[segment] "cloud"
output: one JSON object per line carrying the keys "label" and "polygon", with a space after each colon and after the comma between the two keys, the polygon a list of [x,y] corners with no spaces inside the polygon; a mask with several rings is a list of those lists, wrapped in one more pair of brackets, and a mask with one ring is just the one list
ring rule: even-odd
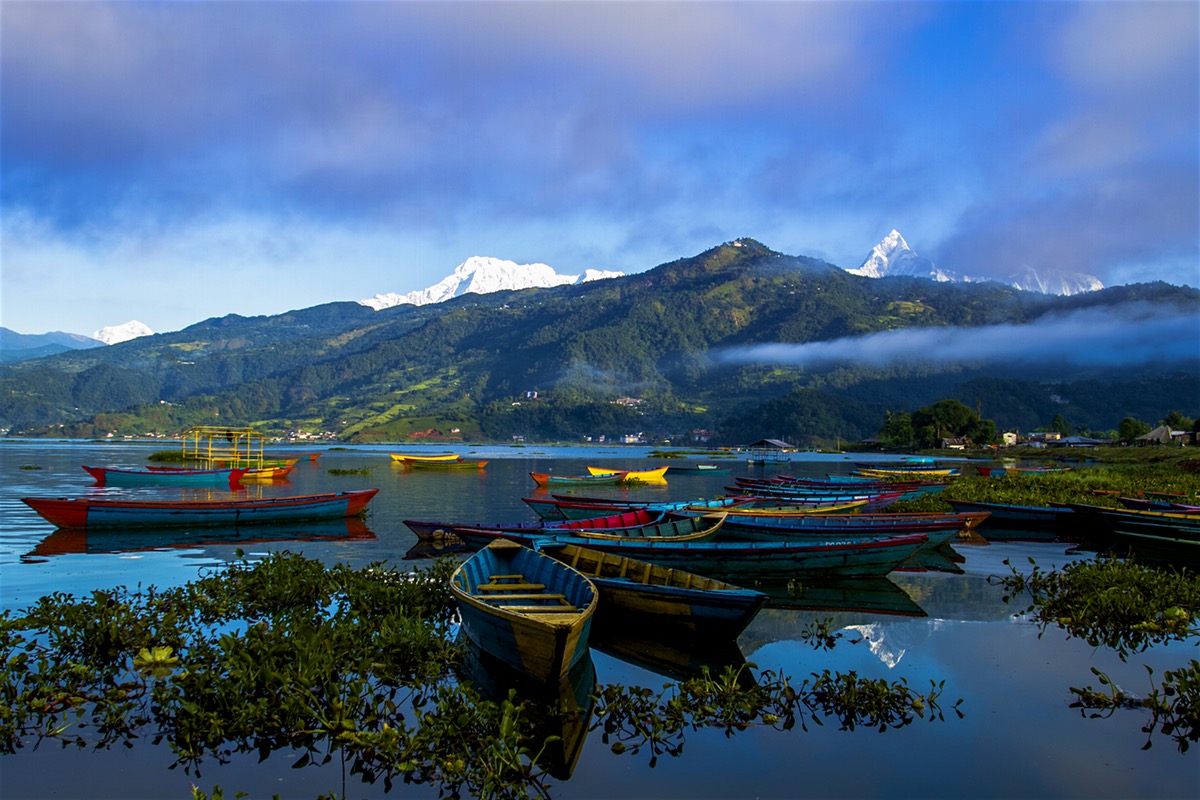
{"label": "cloud", "polygon": [[714,353],[715,360],[732,364],[775,363],[801,368],[817,368],[846,362],[878,367],[899,363],[957,364],[996,361],[1008,364],[1068,364],[1078,366],[1110,366],[1186,360],[1191,364],[1200,357],[1200,311],[1141,303],[1122,308],[1095,307],[1064,314],[1048,315],[1028,324],[1005,324],[971,328],[951,327],[909,328],[864,336],[801,344],[773,343],[734,348]]}

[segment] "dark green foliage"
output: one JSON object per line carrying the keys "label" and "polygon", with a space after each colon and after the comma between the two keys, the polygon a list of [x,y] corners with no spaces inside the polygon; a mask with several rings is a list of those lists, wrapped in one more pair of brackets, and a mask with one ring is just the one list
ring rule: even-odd
{"label": "dark green foliage", "polygon": [[957,400],[942,400],[932,405],[919,409],[912,414],[911,422],[918,445],[925,448],[938,447],[942,438],[965,438],[977,446],[991,444],[995,438],[995,425],[993,421],[981,418],[978,413]]}
{"label": "dark green foliage", "polygon": [[[535,734],[534,711],[512,693],[497,702],[484,699],[450,674],[463,652],[449,639],[455,608],[447,583],[454,562],[444,559],[413,575],[376,565],[355,571],[282,553],[255,563],[235,563],[176,590],[97,591],[83,601],[61,593],[45,597],[21,615],[0,614],[0,752],[9,753],[46,739],[81,748],[134,747],[139,740],[166,744],[189,773],[211,758],[223,763],[237,753],[254,753],[263,761],[280,752],[295,756],[292,769],[341,759],[344,773],[390,789],[395,781],[436,784],[447,796],[547,797],[547,774],[538,759],[552,739]],[[904,680],[893,683],[825,673],[795,688],[784,676],[768,672],[755,677],[747,666],[714,679],[704,676],[657,696],[642,688],[600,687],[604,735],[678,754],[684,727],[717,726],[730,733],[754,724],[785,730],[830,716],[848,730],[860,725],[899,729],[918,718],[939,719],[940,684],[925,695],[910,690]]]}
{"label": "dark green foliage", "polygon": [[[998,580],[1012,594],[1028,594],[1032,600],[1027,612],[1032,612],[1043,633],[1053,624],[1094,647],[1103,646],[1113,650],[1123,659],[1163,642],[1192,640],[1199,634],[1194,623],[1200,612],[1200,577],[1188,570],[1164,571],[1109,557],[1100,557],[1093,561],[1074,562],[1059,570],[1043,571],[1030,559],[1032,570],[1027,576],[1010,565],[1011,574]],[[1150,667],[1151,693],[1139,701],[1114,686],[1108,677],[1093,667],[1092,671],[1109,691],[1071,687],[1078,700],[1073,705],[1093,717],[1109,716],[1115,709],[1149,708],[1153,718],[1141,729],[1149,735],[1143,749],[1149,749],[1156,730],[1173,739],[1181,753],[1200,738],[1200,661],[1193,659],[1184,667],[1164,672],[1162,685],[1155,687]]]}

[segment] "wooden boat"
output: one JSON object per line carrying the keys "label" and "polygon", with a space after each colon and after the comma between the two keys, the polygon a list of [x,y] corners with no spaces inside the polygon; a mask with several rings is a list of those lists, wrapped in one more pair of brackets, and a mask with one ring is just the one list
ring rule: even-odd
{"label": "wooden boat", "polygon": [[599,475],[560,475],[545,473],[535,473],[531,472],[530,475],[538,486],[562,485],[613,485],[621,482],[625,479],[622,474],[616,472]]}
{"label": "wooden boat", "polygon": [[904,468],[881,467],[857,467],[857,474],[867,477],[872,477],[876,478],[897,476],[946,477],[959,475],[961,471],[958,467]]}
{"label": "wooden boat", "polygon": [[531,547],[540,540],[569,538],[596,543],[603,541],[633,541],[669,543],[702,542],[715,538],[726,518],[723,511],[697,516],[668,514],[658,521],[642,525],[602,528],[560,527],[562,528],[506,526],[486,528],[453,525],[450,530],[467,544],[482,547],[499,538],[507,538]]}
{"label": "wooden boat", "polygon": [[1002,540],[1053,540],[1066,535],[1072,513],[1070,508],[1062,506],[1029,506],[957,500],[947,501],[956,512],[988,512],[989,516],[977,527],[977,531],[983,538]]}
{"label": "wooden boat", "polygon": [[639,629],[652,635],[736,639],[767,600],[767,595],[722,581],[589,548],[549,541],[538,542],[538,549],[573,568],[590,578],[600,593],[596,624],[620,624],[622,619],[632,620]]}
{"label": "wooden boat", "polygon": [[708,510],[723,510],[746,502],[741,498],[721,498],[710,500],[701,499],[665,502],[591,498],[581,498],[577,501],[569,499],[570,495],[553,495],[549,498],[535,497],[521,498],[542,520],[586,519],[636,509],[646,509],[665,512],[678,511],[690,507],[702,507]]}
{"label": "wooden boat", "polygon": [[750,502],[733,507],[727,510],[738,515],[763,516],[805,516],[830,514],[841,515],[855,513],[866,508],[871,502],[865,499],[847,502],[817,503],[808,503],[796,504],[784,499],[769,498],[761,505],[757,502]]}
{"label": "wooden boat", "polygon": [[295,468],[295,464],[284,464],[282,465],[272,465],[257,467],[251,467],[246,469],[240,479],[241,482],[267,482],[286,479]]}
{"label": "wooden boat", "polygon": [[758,516],[727,512],[727,518],[722,530],[722,541],[778,541],[887,536],[908,533],[924,533],[929,539],[927,546],[932,547],[949,542],[969,529],[969,522],[956,514],[947,514],[917,518],[895,517],[885,514],[859,515],[844,515]]}
{"label": "wooden boat", "polygon": [[234,526],[348,517],[362,514],[378,489],[266,498],[181,501],[162,501],[102,498],[43,498],[27,497],[21,499],[48,521],[60,528],[167,527],[213,525]]}
{"label": "wooden boat", "polygon": [[393,462],[404,464],[439,462],[450,462],[457,461],[461,458],[460,454],[455,453],[431,455],[405,454],[394,453],[389,455]]}
{"label": "wooden boat", "polygon": [[473,470],[477,471],[484,469],[489,462],[485,460],[473,459],[461,459],[454,461],[447,460],[437,461],[416,461],[406,462],[406,466],[418,470],[467,471]]}
{"label": "wooden boat", "polygon": [[1200,544],[1200,516],[1194,513],[1171,511],[1120,509],[1071,503],[1067,508],[1079,517],[1083,527],[1095,529],[1098,534],[1117,535],[1142,535]]}
{"label": "wooden boat", "polygon": [[732,471],[731,468],[713,464],[698,464],[694,465],[670,465],[668,472],[669,475],[682,475],[687,476],[728,474]]}
{"label": "wooden boat", "polygon": [[1146,497],[1141,498],[1118,496],[1118,501],[1123,507],[1133,510],[1161,511],[1192,514],[1200,514],[1200,506]]}
{"label": "wooden boat", "polygon": [[475,646],[537,681],[554,682],[562,680],[587,653],[591,621],[597,606],[598,592],[594,584],[579,572],[546,555],[507,540],[497,540],[476,553],[453,572],[449,586],[459,605],[463,631]]}
{"label": "wooden boat", "polygon": [[402,521],[417,535],[419,540],[435,541],[456,536],[453,528],[460,527],[483,529],[501,529],[530,532],[578,529],[592,529],[596,530],[624,528],[652,524],[663,520],[665,512],[638,509],[587,519],[550,521],[546,520],[530,523],[480,523],[470,524],[409,520]]}
{"label": "wooden boat", "polygon": [[1067,466],[1011,466],[1004,469],[1008,472],[1023,474],[1047,474],[1071,471],[1073,467]]}
{"label": "wooden boat", "polygon": [[237,484],[246,471],[244,468],[193,469],[170,467],[153,467],[140,469],[109,467],[98,467],[83,465],[82,467],[98,484],[116,486],[169,485],[196,486],[232,486]]}
{"label": "wooden boat", "polygon": [[607,468],[588,466],[587,470],[590,475],[608,475],[614,473],[622,474],[622,481],[631,481],[638,480],[646,482],[660,482],[665,481],[665,475],[668,470],[669,466],[645,470],[615,470]]}
{"label": "wooden boat", "polygon": [[886,575],[912,555],[929,540],[924,534],[908,534],[899,536],[800,542],[650,541],[619,537],[593,538],[567,534],[554,535],[555,541],[600,550],[672,568],[681,569],[723,579],[787,579],[819,576],[830,577],[877,577]]}

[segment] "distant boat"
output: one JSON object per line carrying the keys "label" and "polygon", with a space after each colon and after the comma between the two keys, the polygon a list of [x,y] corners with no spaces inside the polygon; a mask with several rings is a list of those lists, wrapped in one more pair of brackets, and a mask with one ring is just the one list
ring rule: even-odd
{"label": "distant boat", "polygon": [[166,527],[208,525],[235,526],[347,517],[361,514],[379,489],[253,499],[241,499],[160,501],[104,498],[43,498],[27,497],[21,499],[48,521],[60,528]]}
{"label": "distant boat", "polygon": [[295,468],[295,463],[288,463],[247,468],[239,480],[243,482],[266,482],[286,479]]}
{"label": "distant boat", "polygon": [[573,666],[587,655],[591,621],[597,606],[598,592],[594,584],[582,574],[550,557],[508,540],[498,540],[478,552],[458,567],[451,576],[450,589],[459,604],[463,632],[475,646],[537,681],[556,682],[566,677]]}
{"label": "distant boat", "polygon": [[567,519],[587,519],[641,508],[659,511],[678,511],[688,507],[704,507],[710,510],[722,509],[745,503],[744,498],[723,498],[712,500],[697,499],[693,500],[659,502],[581,497],[577,500],[570,499],[570,495],[551,495],[551,497],[526,497],[522,499],[541,519],[555,521]]}
{"label": "distant boat", "polygon": [[726,474],[731,473],[731,468],[712,464],[698,464],[696,465],[670,465],[668,474],[676,474],[688,476],[711,474],[711,475]]}
{"label": "distant boat", "polygon": [[664,477],[670,466],[666,466],[644,470],[617,470],[591,466],[587,466],[588,474],[595,476],[610,475],[614,473],[621,474],[621,481],[631,481],[638,480],[648,482],[658,482],[665,481]]}
{"label": "distant boat", "polygon": [[650,636],[700,636],[706,639],[736,639],[768,599],[766,594],[682,570],[669,568],[589,548],[549,541],[538,542],[538,549],[584,574],[593,581],[600,593],[596,624],[618,624],[621,618],[634,622],[639,631]]}
{"label": "distant boat", "polygon": [[591,529],[622,528],[653,523],[663,520],[665,512],[638,509],[579,520],[541,520],[529,523],[485,523],[467,524],[432,521],[408,520],[403,521],[417,536],[419,540],[436,541],[454,536],[453,528],[464,527],[487,529],[507,529],[525,531],[537,531],[545,529],[562,530],[586,528]]}
{"label": "distant boat", "polygon": [[541,539],[571,538],[580,543],[591,542],[597,544],[603,541],[632,541],[668,543],[705,542],[715,538],[726,518],[724,512],[719,511],[698,516],[669,513],[657,521],[623,527],[534,527],[512,526],[478,527],[454,525],[450,527],[451,532],[470,545],[481,547],[499,538],[507,538],[532,547]]}
{"label": "distant boat", "polygon": [[470,459],[461,459],[457,460],[417,460],[405,462],[405,466],[418,470],[438,470],[445,471],[468,470],[482,470],[490,462],[486,460]]}
{"label": "distant boat", "polygon": [[389,455],[393,461],[398,463],[407,464],[421,462],[438,462],[457,461],[461,458],[460,454],[454,453],[431,455],[409,454],[400,454],[394,453]]}
{"label": "distant boat", "polygon": [[100,484],[114,486],[170,485],[195,486],[231,486],[237,484],[246,471],[245,468],[190,469],[179,467],[152,467],[139,469],[110,467],[98,467],[83,465],[82,468]]}
{"label": "distant boat", "polygon": [[549,473],[535,473],[531,472],[530,475],[537,485],[541,486],[558,485],[613,485],[619,483],[623,480],[623,475],[618,472],[607,473],[599,475],[561,475]]}

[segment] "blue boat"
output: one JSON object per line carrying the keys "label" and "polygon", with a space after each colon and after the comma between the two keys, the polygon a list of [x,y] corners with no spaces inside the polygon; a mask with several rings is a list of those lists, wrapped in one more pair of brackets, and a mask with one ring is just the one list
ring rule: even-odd
{"label": "blue boat", "polygon": [[589,632],[598,601],[598,592],[594,584],[579,572],[546,555],[508,540],[497,540],[476,553],[456,569],[450,578],[450,590],[458,601],[464,634],[475,646],[535,680],[547,683],[561,681],[587,653]]}

